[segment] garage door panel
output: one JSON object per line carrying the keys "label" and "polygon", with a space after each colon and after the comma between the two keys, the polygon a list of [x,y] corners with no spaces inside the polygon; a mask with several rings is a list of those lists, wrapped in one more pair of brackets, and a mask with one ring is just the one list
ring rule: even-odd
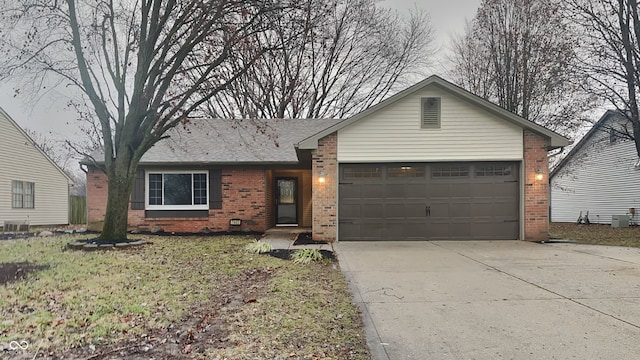
{"label": "garage door panel", "polygon": [[401,184],[386,184],[384,188],[384,198],[389,199],[404,199],[406,195],[405,194],[405,187]]}
{"label": "garage door panel", "polygon": [[[404,234],[403,238],[407,240],[426,240],[428,235],[427,223],[422,222],[410,222],[403,225]],[[390,236],[394,236],[392,233]]]}
{"label": "garage door panel", "polygon": [[384,214],[383,218],[386,219],[403,219],[406,217],[405,212],[406,205],[404,204],[386,204],[384,207]]}
{"label": "garage door panel", "polygon": [[432,183],[428,185],[430,198],[432,199],[435,197],[447,198],[450,197],[450,188],[449,184],[440,184]]}
{"label": "garage door panel", "polygon": [[360,228],[360,224],[356,224],[345,221],[339,222],[340,240],[360,240],[361,238]]}
{"label": "garage door panel", "polygon": [[342,240],[379,240],[383,239],[383,224],[379,223],[371,222],[340,222],[340,235]]}
{"label": "garage door panel", "polygon": [[[448,218],[451,216],[450,211],[450,205],[449,203],[435,202],[430,202],[429,205],[430,211],[428,217],[434,220],[440,218]],[[441,198],[440,201],[442,201]]]}
{"label": "garage door panel", "polygon": [[450,205],[449,210],[449,216],[452,218],[463,218],[466,220],[470,219],[472,217],[471,204],[465,203],[454,203]]}
{"label": "garage door panel", "polygon": [[499,222],[492,222],[476,223],[474,226],[474,234],[475,238],[480,239],[503,240],[514,239],[507,235],[518,231],[518,222],[511,222],[505,221],[501,223]]}
{"label": "garage door panel", "polygon": [[425,188],[424,178],[422,183],[409,183],[401,185],[405,192],[405,198],[410,199],[415,199],[426,200],[427,195]]}
{"label": "garage door panel", "polygon": [[405,217],[410,218],[417,218],[422,220],[423,222],[426,215],[426,206],[422,203],[407,203],[409,204],[405,204],[405,209],[404,211]]}
{"label": "garage door panel", "polygon": [[501,194],[498,192],[496,193],[497,189],[495,188],[494,184],[488,183],[474,183],[470,188],[472,189],[472,193],[474,197],[491,197]]}
{"label": "garage door panel", "polygon": [[343,219],[351,219],[358,218],[362,217],[361,208],[362,208],[360,204],[353,204],[345,203],[343,202],[340,206],[340,217]]}
{"label": "garage door panel", "polygon": [[471,228],[471,224],[467,223],[439,223],[430,225],[428,230],[429,232],[429,239],[436,240],[459,239],[469,239],[472,237]]}
{"label": "garage door panel", "polygon": [[360,186],[360,197],[364,199],[378,199],[383,198],[384,194],[384,185],[380,184],[364,184]]}
{"label": "garage door panel", "polygon": [[384,206],[385,205],[377,203],[379,204],[367,204],[361,207],[361,209],[362,217],[367,218],[376,218],[376,219],[384,217]]}
{"label": "garage door panel", "polygon": [[[347,180],[342,172],[344,166],[340,164],[342,183],[339,188],[339,240],[412,240],[435,239],[517,239],[519,232],[519,185],[517,181],[519,174],[517,163],[451,163],[447,164],[373,164],[356,165],[360,170],[352,173],[362,177],[353,176]],[[404,168],[421,170],[410,176],[403,172]]]}
{"label": "garage door panel", "polygon": [[379,240],[383,239],[384,224],[376,221],[368,221],[360,223],[360,233],[363,238],[370,240]]}
{"label": "garage door panel", "polygon": [[504,202],[496,202],[493,207],[493,214],[495,217],[499,217],[513,219],[518,219],[519,213],[513,210],[518,207],[516,203],[506,201]]}
{"label": "garage door panel", "polygon": [[427,239],[427,230],[426,223],[422,222],[405,222],[407,221],[399,222],[391,220],[385,223],[385,228],[383,232],[383,240],[423,240]]}
{"label": "garage door panel", "polygon": [[453,183],[449,185],[449,190],[448,192],[450,197],[463,197],[468,198],[472,196],[472,188],[469,183],[461,183],[459,184]]}

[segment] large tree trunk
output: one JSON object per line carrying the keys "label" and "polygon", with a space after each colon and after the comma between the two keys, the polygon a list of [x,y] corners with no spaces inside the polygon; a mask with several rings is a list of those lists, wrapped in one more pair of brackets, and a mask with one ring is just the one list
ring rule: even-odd
{"label": "large tree trunk", "polygon": [[103,229],[99,238],[105,240],[117,242],[127,240],[128,214],[130,194],[135,180],[135,170],[132,174],[126,171],[112,171],[108,178],[108,197]]}

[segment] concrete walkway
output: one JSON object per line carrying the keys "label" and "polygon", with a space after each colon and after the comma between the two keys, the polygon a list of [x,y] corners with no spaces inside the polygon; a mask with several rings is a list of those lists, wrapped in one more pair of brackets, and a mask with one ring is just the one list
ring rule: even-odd
{"label": "concrete walkway", "polygon": [[640,359],[640,249],[566,244],[536,244],[519,241],[447,241],[443,242],[341,242],[335,245],[341,268],[350,281],[356,300],[362,307],[369,344],[376,360],[427,359]]}

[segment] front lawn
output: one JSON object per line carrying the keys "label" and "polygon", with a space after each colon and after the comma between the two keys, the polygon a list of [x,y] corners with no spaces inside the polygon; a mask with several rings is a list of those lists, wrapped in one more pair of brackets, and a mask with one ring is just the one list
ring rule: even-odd
{"label": "front lawn", "polygon": [[551,238],[569,240],[573,240],[579,243],[590,244],[618,246],[640,247],[640,226],[635,226],[624,228],[614,228],[610,225],[600,224],[580,225],[572,223],[551,223],[550,230]]}
{"label": "front lawn", "polygon": [[[65,249],[72,237],[0,241],[0,264],[20,271],[0,285],[0,358],[15,356],[74,359],[151,359],[370,359],[362,328],[360,315],[337,264],[326,260],[303,265],[265,255],[250,254],[243,250],[251,237],[147,237],[152,243],[136,249],[87,252]],[[26,349],[16,348],[17,344],[28,345]]]}

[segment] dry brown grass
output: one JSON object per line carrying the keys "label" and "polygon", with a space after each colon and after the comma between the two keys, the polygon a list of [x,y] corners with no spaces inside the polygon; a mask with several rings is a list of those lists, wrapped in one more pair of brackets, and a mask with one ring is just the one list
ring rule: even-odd
{"label": "dry brown grass", "polygon": [[617,246],[640,247],[640,226],[633,226],[625,228],[614,228],[609,225],[602,224],[580,225],[572,223],[551,223],[550,232],[551,237],[557,239],[573,240],[578,243],[604,245]]}
{"label": "dry brown grass", "polygon": [[[129,250],[88,252],[67,250],[65,246],[73,237],[0,241],[0,263],[27,263],[37,267],[32,271],[0,286],[0,358],[32,359],[36,355],[51,359],[211,359],[370,359],[364,336],[360,315],[345,280],[336,263],[316,262],[303,266],[266,255],[250,254],[243,249],[253,240],[248,237],[228,236],[224,237],[146,237],[152,244]],[[18,352],[2,347],[13,342],[29,344],[27,349]]]}

